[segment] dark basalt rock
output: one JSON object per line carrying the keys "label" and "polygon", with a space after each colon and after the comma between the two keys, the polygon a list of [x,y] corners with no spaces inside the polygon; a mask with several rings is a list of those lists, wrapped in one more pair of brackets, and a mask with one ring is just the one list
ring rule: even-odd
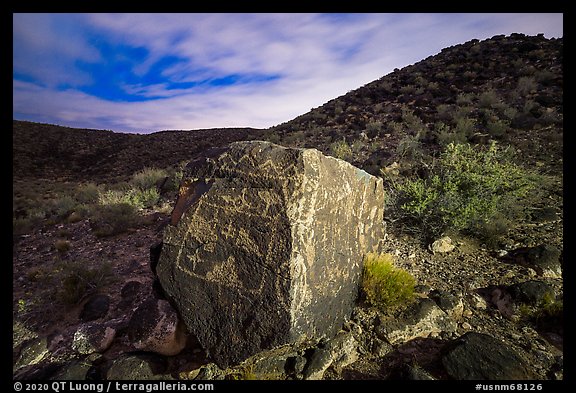
{"label": "dark basalt rock", "polygon": [[516,284],[509,287],[508,290],[511,293],[515,300],[521,302],[533,305],[537,305],[548,297],[552,299],[555,297],[553,288],[545,282],[532,280]]}
{"label": "dark basalt rock", "polygon": [[101,318],[105,316],[108,312],[110,304],[110,297],[102,294],[98,294],[91,297],[84,305],[79,317],[81,321],[86,322],[96,320]]}
{"label": "dark basalt rock", "polygon": [[343,161],[322,155],[318,150],[287,148],[267,142],[237,142],[226,148],[208,152],[206,157],[191,162],[187,167],[170,223],[165,229],[161,254],[156,269],[159,280],[167,296],[177,307],[189,331],[198,337],[200,343],[217,364],[223,367],[237,363],[262,350],[311,338],[331,337],[339,330],[345,318],[350,315],[357,295],[364,253],[376,250],[383,233],[384,192],[381,180]]}
{"label": "dark basalt rock", "polygon": [[504,343],[489,335],[475,332],[468,332],[448,345],[447,353],[442,357],[442,363],[450,377],[457,380],[524,380],[533,378],[533,374],[526,363],[518,354]]}

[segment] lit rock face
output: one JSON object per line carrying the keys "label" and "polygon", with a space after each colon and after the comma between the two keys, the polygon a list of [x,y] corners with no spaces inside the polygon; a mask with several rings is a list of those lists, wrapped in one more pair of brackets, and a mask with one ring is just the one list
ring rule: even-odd
{"label": "lit rock face", "polygon": [[225,148],[209,150],[203,158],[188,163],[170,223],[165,229],[162,248],[156,269],[161,286],[177,308],[189,331],[194,334],[216,363],[223,367],[240,362],[253,354],[285,344],[335,335],[351,311],[357,296],[364,254],[376,250],[383,235],[384,195],[382,181],[344,161],[325,156],[317,150],[288,148],[266,142],[252,141],[234,143]]}

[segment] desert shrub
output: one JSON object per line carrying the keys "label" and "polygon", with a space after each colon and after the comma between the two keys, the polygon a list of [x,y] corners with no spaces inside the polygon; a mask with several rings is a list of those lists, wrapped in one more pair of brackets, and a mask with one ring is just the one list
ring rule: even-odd
{"label": "desert shrub", "polygon": [[383,123],[380,121],[370,121],[366,126],[366,133],[369,138],[373,138],[377,136],[379,134],[383,127]]}
{"label": "desert shrub", "polygon": [[412,160],[418,160],[422,158],[424,154],[419,136],[420,135],[407,135],[400,140],[396,149],[398,154],[403,158],[409,158]]}
{"label": "desert shrub", "polygon": [[165,185],[165,189],[168,191],[178,191],[179,187],[184,175],[185,168],[188,162],[189,161],[182,161],[175,167],[169,171],[168,179]]}
{"label": "desert shrub", "polygon": [[77,204],[76,200],[72,196],[68,195],[64,195],[51,201],[51,210],[53,214],[56,218],[61,219],[67,217],[76,208]]}
{"label": "desert shrub", "polygon": [[539,104],[533,100],[526,100],[523,107],[523,113],[528,114],[533,114],[533,112],[536,112],[539,106]]}
{"label": "desert shrub", "polygon": [[402,86],[399,90],[401,94],[405,94],[410,95],[415,93],[417,89],[415,85],[409,84],[409,85]]}
{"label": "desert shrub", "polygon": [[471,118],[465,117],[461,117],[456,120],[456,124],[454,128],[454,133],[459,134],[461,139],[466,139],[474,133],[476,126],[476,120]]}
{"label": "desert shrub", "polygon": [[564,325],[563,320],[564,311],[563,308],[563,299],[557,299],[550,293],[546,293],[541,301],[537,304],[533,306],[525,303],[519,303],[517,310],[522,321],[534,324],[539,329],[547,331],[551,331],[561,330]]}
{"label": "desert shrub", "polygon": [[486,125],[486,128],[489,134],[494,137],[501,137],[505,135],[510,128],[510,121],[499,119],[494,119],[489,121],[488,121]]}
{"label": "desert shrub", "polygon": [[64,253],[70,250],[70,248],[71,244],[69,240],[61,239],[57,239],[54,245],[54,246],[57,251],[61,253]]}
{"label": "desert shrub", "polygon": [[130,193],[131,197],[132,203],[135,207],[142,209],[143,208],[150,208],[154,206],[159,201],[160,197],[159,191],[155,188],[149,188],[147,189],[139,190],[135,190]]}
{"label": "desert shrub", "polygon": [[468,106],[472,104],[474,98],[474,94],[470,93],[459,93],[456,98],[456,102],[458,106]]}
{"label": "desert shrub", "polygon": [[452,119],[453,115],[454,108],[451,105],[447,104],[441,104],[436,107],[437,112],[437,119],[444,121],[448,121]]}
{"label": "desert shrub", "polygon": [[512,107],[506,107],[508,108],[504,109],[502,113],[505,118],[509,120],[513,120],[517,115],[518,114],[518,110],[516,108]]}
{"label": "desert shrub", "polygon": [[537,89],[537,85],[538,85],[535,78],[531,76],[525,76],[519,78],[516,89],[520,95],[526,95]]}
{"label": "desert shrub", "polygon": [[475,107],[471,106],[458,106],[454,112],[453,111],[452,122],[455,126],[460,120],[464,119],[468,120],[469,116],[473,116],[473,112],[477,109]]}
{"label": "desert shrub", "polygon": [[152,188],[156,188],[156,186],[160,181],[168,176],[167,171],[163,169],[153,168],[145,168],[135,173],[134,173],[130,181],[133,186],[141,190],[144,190]]}
{"label": "desert shrub", "polygon": [[25,234],[29,232],[38,224],[39,220],[34,220],[28,217],[13,217],[13,235],[21,235]]}
{"label": "desert shrub", "polygon": [[98,204],[103,206],[110,205],[125,203],[126,204],[130,204],[129,199],[126,197],[127,191],[110,189],[103,192],[99,194]]}
{"label": "desert shrub", "polygon": [[446,146],[451,143],[465,143],[467,140],[466,136],[460,133],[455,132],[451,130],[450,126],[449,126],[442,122],[437,122],[434,129],[436,134],[437,142],[442,146]]}
{"label": "desert shrub", "polygon": [[104,206],[124,204],[129,205],[137,209],[142,209],[152,207],[158,202],[160,195],[156,188],[149,188],[145,189],[135,188],[130,188],[126,190],[108,190],[100,194],[99,200],[99,204]]}
{"label": "desert shrub", "polygon": [[91,225],[95,235],[100,237],[109,236],[125,232],[131,227],[137,223],[138,217],[136,210],[133,205],[125,203],[98,205],[93,211],[92,216]]}
{"label": "desert shrub", "polygon": [[71,261],[64,263],[61,268],[61,286],[57,294],[60,301],[66,304],[71,305],[76,304],[86,296],[97,291],[110,281],[113,277],[112,270],[112,264],[108,261],[99,262],[95,267],[86,267],[90,264],[86,261],[78,260],[80,261]]}
{"label": "desert shrub", "polygon": [[337,141],[330,144],[330,149],[331,155],[335,157],[336,158],[344,160],[348,160],[352,157],[353,153],[351,148],[345,140],[343,139],[344,140]]}
{"label": "desert shrub", "polygon": [[100,193],[100,189],[96,184],[92,183],[87,183],[78,187],[76,192],[75,197],[78,202],[82,204],[86,204],[97,203]]}
{"label": "desert shrub", "polygon": [[402,111],[402,119],[405,129],[417,135],[419,139],[423,139],[425,137],[428,130],[426,126],[418,116],[414,114],[412,110],[406,109],[404,108]]}
{"label": "desert shrub", "polygon": [[500,99],[497,93],[493,90],[487,90],[480,95],[478,99],[478,103],[481,108],[492,108],[493,105],[497,104],[500,100]]}
{"label": "desert shrub", "polygon": [[365,257],[362,280],[362,291],[367,302],[385,312],[390,312],[406,305],[414,298],[414,288],[416,281],[410,273],[402,269],[395,267],[393,263],[393,256],[390,254],[378,254],[370,253]]}
{"label": "desert shrub", "polygon": [[438,161],[431,170],[430,176],[426,178],[412,178],[394,185],[396,194],[395,201],[408,223],[422,231],[427,235],[436,236],[447,230],[477,233],[481,224],[489,222],[499,213],[506,215],[506,209],[509,204],[519,204],[528,191],[534,187],[536,176],[511,162],[510,157],[511,152],[508,148],[502,149],[494,141],[486,148],[475,148],[468,144],[449,144],[442,153]]}
{"label": "desert shrub", "polygon": [[546,69],[545,69],[537,72],[536,72],[534,76],[537,82],[542,84],[546,86],[550,84],[555,78],[555,74],[552,72]]}

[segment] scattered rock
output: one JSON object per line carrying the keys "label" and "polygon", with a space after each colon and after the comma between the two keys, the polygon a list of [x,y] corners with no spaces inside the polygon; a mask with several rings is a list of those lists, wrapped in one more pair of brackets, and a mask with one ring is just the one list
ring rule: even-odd
{"label": "scattered rock", "polygon": [[106,375],[106,380],[167,380],[174,379],[169,375],[165,374],[167,367],[165,359],[157,355],[147,354],[132,355],[128,354],[120,357],[113,362]]}
{"label": "scattered rock", "polygon": [[428,372],[417,365],[404,364],[391,379],[410,380],[435,380],[435,378],[428,373]]}
{"label": "scattered rock", "polygon": [[391,344],[403,343],[418,337],[427,337],[445,331],[451,332],[455,331],[457,326],[442,309],[438,307],[434,301],[428,298],[419,300],[408,308],[397,318],[384,320],[376,329],[378,335],[387,341]]}
{"label": "scattered rock", "polygon": [[531,217],[534,222],[541,223],[549,222],[557,220],[558,218],[556,209],[552,207],[545,207],[543,208],[534,209],[531,214]]}
{"label": "scattered rock", "polygon": [[136,310],[132,316],[128,324],[128,337],[133,346],[137,349],[156,353],[167,356],[172,356],[181,352],[186,345],[187,336],[184,325],[179,320],[177,313],[168,302],[164,300],[151,299],[141,304]]}
{"label": "scattered rock", "polygon": [[508,289],[516,301],[533,305],[537,305],[547,298],[555,298],[554,289],[546,283],[541,281],[532,280],[515,284],[509,287]]}
{"label": "scattered rock", "polygon": [[74,350],[81,354],[91,354],[95,352],[103,352],[111,346],[116,334],[116,330],[112,327],[106,324],[94,323],[90,324],[81,325],[75,333],[73,338],[72,347]]}
{"label": "scattered rock", "polygon": [[317,348],[313,353],[311,358],[304,372],[304,379],[315,380],[321,380],[325,372],[331,364],[332,360],[331,354],[329,350],[324,348]]}
{"label": "scattered rock", "polygon": [[498,287],[491,290],[489,295],[490,297],[490,302],[496,306],[499,311],[503,316],[507,318],[511,318],[514,313],[511,295],[504,289]]}
{"label": "scattered rock", "polygon": [[20,368],[14,374],[13,380],[28,380],[45,381],[50,379],[60,368],[62,364],[55,362],[51,362],[49,363],[40,363]]}
{"label": "scattered rock", "polygon": [[450,377],[457,380],[524,380],[533,378],[533,373],[518,354],[503,342],[489,335],[475,332],[468,332],[450,344],[446,354],[442,358],[442,363]]}
{"label": "scattered rock", "polygon": [[561,251],[553,245],[543,244],[533,247],[525,247],[514,250],[510,252],[506,259],[518,264],[527,265],[535,269],[539,275],[546,277],[557,278],[562,278]]}
{"label": "scattered rock", "polygon": [[455,295],[443,290],[435,290],[430,292],[428,296],[435,301],[440,308],[452,319],[457,320],[461,318],[464,310],[464,305],[462,297]]}
{"label": "scattered rock", "polygon": [[48,342],[47,337],[42,337],[40,338],[34,339],[24,343],[22,348],[20,352],[20,355],[13,369],[15,371],[26,366],[33,365],[37,364],[43,361],[49,355]]}
{"label": "scattered rock", "polygon": [[392,352],[395,349],[390,344],[384,341],[379,339],[375,339],[372,343],[372,348],[371,352],[374,356],[382,358]]}
{"label": "scattered rock", "polygon": [[143,284],[138,281],[131,280],[127,282],[122,288],[121,293],[121,299],[118,305],[119,309],[125,310],[131,307],[141,290],[142,290]]}
{"label": "scattered rock", "polygon": [[223,367],[237,363],[262,350],[310,338],[331,337],[341,328],[345,318],[350,315],[356,299],[364,253],[377,250],[379,241],[382,237],[384,196],[382,179],[376,178],[344,161],[325,156],[315,149],[286,148],[267,142],[235,142],[225,148],[209,150],[205,156],[188,164],[170,223],[165,229],[162,249],[156,270],[163,289],[174,302],[189,331],[197,336],[200,343],[214,361]]}
{"label": "scattered rock", "polygon": [[97,294],[89,298],[89,299],[84,305],[79,317],[81,321],[86,322],[96,320],[104,317],[108,312],[110,304],[110,297],[106,295],[102,294]]}
{"label": "scattered rock", "polygon": [[224,380],[225,376],[224,370],[218,367],[218,365],[214,363],[210,363],[201,367],[198,372],[194,380]]}
{"label": "scattered rock", "polygon": [[487,303],[486,299],[482,297],[482,296],[475,292],[471,292],[468,297],[469,302],[472,307],[478,310],[486,310],[487,308]]}
{"label": "scattered rock", "polygon": [[90,373],[93,367],[93,365],[90,361],[86,360],[74,360],[61,367],[56,375],[51,378],[54,380],[89,380],[91,376]]}
{"label": "scattered rock", "polygon": [[[288,376],[296,377],[298,373],[301,373],[303,368],[306,363],[306,359],[301,356],[301,352],[304,353],[302,348],[286,345],[275,349],[264,351],[249,358],[239,367],[243,370],[249,370],[254,377],[258,379],[284,379]],[[304,365],[301,364],[303,358]]]}
{"label": "scattered rock", "polygon": [[318,348],[314,351],[304,372],[304,379],[311,380],[321,380],[325,371],[331,366],[337,369],[340,369],[358,360],[357,343],[353,336],[350,332],[340,332],[322,348]]}
{"label": "scattered rock", "polygon": [[13,348],[16,348],[26,341],[38,338],[38,334],[32,330],[31,330],[23,323],[17,320],[13,320]]}
{"label": "scattered rock", "polygon": [[430,251],[434,254],[441,253],[446,253],[451,251],[456,247],[452,243],[451,237],[445,236],[433,242],[429,247]]}

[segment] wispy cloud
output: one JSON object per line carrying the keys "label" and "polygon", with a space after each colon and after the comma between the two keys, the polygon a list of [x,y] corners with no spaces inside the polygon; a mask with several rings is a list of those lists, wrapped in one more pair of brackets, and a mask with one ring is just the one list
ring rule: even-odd
{"label": "wispy cloud", "polygon": [[14,117],[80,127],[101,128],[132,132],[147,132],[168,129],[189,129],[219,127],[267,127],[286,121],[346,92],[387,74],[397,67],[406,66],[438,52],[443,48],[475,38],[482,39],[498,34],[517,32],[534,35],[541,32],[550,37],[562,36],[562,15],[554,14],[266,14],[14,14]]}

